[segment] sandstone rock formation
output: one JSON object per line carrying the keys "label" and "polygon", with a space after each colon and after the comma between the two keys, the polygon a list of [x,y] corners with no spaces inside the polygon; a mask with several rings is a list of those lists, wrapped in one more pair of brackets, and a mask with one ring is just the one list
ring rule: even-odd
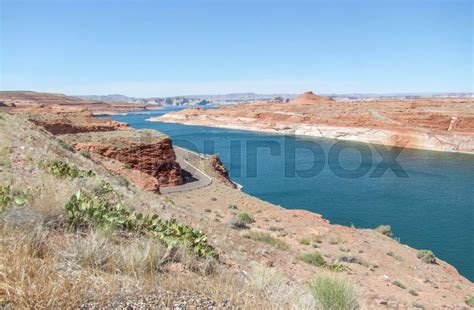
{"label": "sandstone rock formation", "polygon": [[125,130],[131,130],[128,124],[111,120],[112,119],[100,119],[93,116],[93,114],[85,109],[79,108],[54,109],[52,110],[48,108],[42,108],[35,112],[35,109],[27,111],[30,116],[30,120],[36,125],[41,126],[51,133],[55,135],[69,134],[89,132]]}
{"label": "sandstone rock formation", "polygon": [[290,103],[297,104],[310,104],[319,103],[319,104],[327,102],[335,102],[335,100],[330,97],[316,95],[311,91],[307,91],[293,100],[290,101]]}
{"label": "sandstone rock formation", "polygon": [[223,182],[225,184],[233,188],[237,188],[237,186],[230,178],[229,173],[227,169],[220,159],[218,155],[213,155],[212,157],[211,155],[209,162],[212,168],[216,171],[217,175],[217,178]]}
{"label": "sandstone rock formation", "polygon": [[335,101],[328,97],[317,96],[311,92],[307,92],[286,104],[268,102],[248,103],[222,107],[218,109],[189,109],[170,113],[152,120],[218,127],[259,131],[356,141],[402,147],[454,152],[474,153],[474,98],[451,98],[391,100],[350,101],[344,102]]}
{"label": "sandstone rock formation", "polygon": [[74,108],[87,109],[96,115],[103,114],[116,114],[134,111],[141,111],[153,109],[159,109],[162,107],[158,105],[151,105],[128,103],[113,102],[105,101],[89,100],[66,96],[62,94],[33,92],[31,91],[0,91],[0,101],[13,112],[27,112],[38,113],[40,108],[50,109],[50,111],[57,111],[66,108]]}
{"label": "sandstone rock formation", "polygon": [[[183,177],[181,167],[176,161],[176,155],[173,148],[171,138],[152,130],[135,130],[133,131],[99,132],[70,135],[63,136],[64,141],[72,145],[79,150],[85,150],[105,157],[110,158],[122,163],[124,168],[142,172],[156,179],[160,186],[174,186],[183,184]],[[144,180],[145,183],[149,184],[150,180]]]}

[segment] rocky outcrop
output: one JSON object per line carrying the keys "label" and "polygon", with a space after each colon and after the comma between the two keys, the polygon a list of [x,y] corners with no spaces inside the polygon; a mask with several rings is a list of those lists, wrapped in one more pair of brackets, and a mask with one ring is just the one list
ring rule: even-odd
{"label": "rocky outcrop", "polygon": [[324,96],[315,95],[312,91],[307,91],[290,102],[290,103],[297,104],[306,104],[334,102],[336,101],[330,97]]}
{"label": "rocky outcrop", "polygon": [[162,108],[158,105],[149,105],[136,103],[118,102],[113,102],[107,101],[82,99],[54,93],[45,93],[29,91],[0,91],[0,101],[6,105],[13,108],[10,112],[33,113],[45,113],[37,109],[45,109],[49,113],[53,112],[58,109],[73,108],[86,109],[96,115],[103,114],[117,114],[135,111],[153,110]]}
{"label": "rocky outcrop", "polygon": [[75,107],[51,106],[50,107],[21,109],[22,113],[29,115],[29,120],[36,125],[42,127],[49,132],[55,135],[73,134],[77,133],[106,131],[127,130],[133,130],[127,123],[119,122],[109,119],[101,119],[97,118],[89,111],[87,109]]}
{"label": "rocky outcrop", "polygon": [[217,174],[217,178],[225,184],[235,189],[237,186],[230,178],[229,173],[227,169],[220,159],[218,155],[214,155],[210,157],[209,162],[211,166],[215,171]]}
{"label": "rocky outcrop", "polygon": [[[63,136],[64,141],[72,145],[79,150],[85,150],[117,161],[122,163],[125,169],[136,170],[141,172],[156,179],[160,187],[165,186],[174,186],[183,184],[183,174],[180,165],[176,161],[176,155],[172,145],[172,140],[167,136],[152,130],[134,130],[132,131],[98,132]],[[146,184],[150,184],[148,179]]]}

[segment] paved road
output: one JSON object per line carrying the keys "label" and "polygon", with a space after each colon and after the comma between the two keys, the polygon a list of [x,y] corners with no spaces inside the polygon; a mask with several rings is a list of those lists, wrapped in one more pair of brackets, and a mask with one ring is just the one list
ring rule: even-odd
{"label": "paved road", "polygon": [[177,161],[185,172],[187,177],[187,182],[182,185],[171,187],[160,187],[160,192],[163,194],[176,193],[181,192],[185,192],[197,189],[208,186],[212,183],[212,178],[196,167],[188,162],[188,160],[193,159],[198,159],[201,155],[185,149],[178,147],[174,146],[175,152],[177,157]]}

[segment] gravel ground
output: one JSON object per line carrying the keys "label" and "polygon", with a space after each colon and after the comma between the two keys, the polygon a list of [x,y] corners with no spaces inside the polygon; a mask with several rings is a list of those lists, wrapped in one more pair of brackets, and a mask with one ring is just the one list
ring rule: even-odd
{"label": "gravel ground", "polygon": [[83,309],[151,309],[149,308],[158,309],[233,309],[232,305],[227,301],[218,303],[200,293],[185,291],[181,291],[175,294],[167,294],[155,293],[145,296],[123,296],[118,298],[109,304],[105,305],[99,305],[93,302],[88,302],[83,304],[78,308]]}

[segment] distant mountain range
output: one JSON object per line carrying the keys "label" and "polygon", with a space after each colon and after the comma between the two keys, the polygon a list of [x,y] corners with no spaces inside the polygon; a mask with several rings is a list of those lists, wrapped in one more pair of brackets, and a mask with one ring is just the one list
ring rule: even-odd
{"label": "distant mountain range", "polygon": [[[101,95],[83,95],[73,96],[81,99],[101,101],[121,102],[142,104],[165,105],[181,106],[182,105],[192,105],[196,106],[214,104],[232,104],[242,102],[276,100],[284,102],[295,98],[299,94],[267,94],[245,93],[229,93],[231,94],[209,95],[195,95],[164,97],[151,97],[147,98],[129,97],[121,94]],[[320,94],[325,96],[329,96],[338,101],[361,101],[381,99],[405,99],[426,98],[449,97],[458,97],[473,98],[473,93],[467,92],[462,92],[456,93],[453,92],[449,93],[405,93],[383,94]]]}

